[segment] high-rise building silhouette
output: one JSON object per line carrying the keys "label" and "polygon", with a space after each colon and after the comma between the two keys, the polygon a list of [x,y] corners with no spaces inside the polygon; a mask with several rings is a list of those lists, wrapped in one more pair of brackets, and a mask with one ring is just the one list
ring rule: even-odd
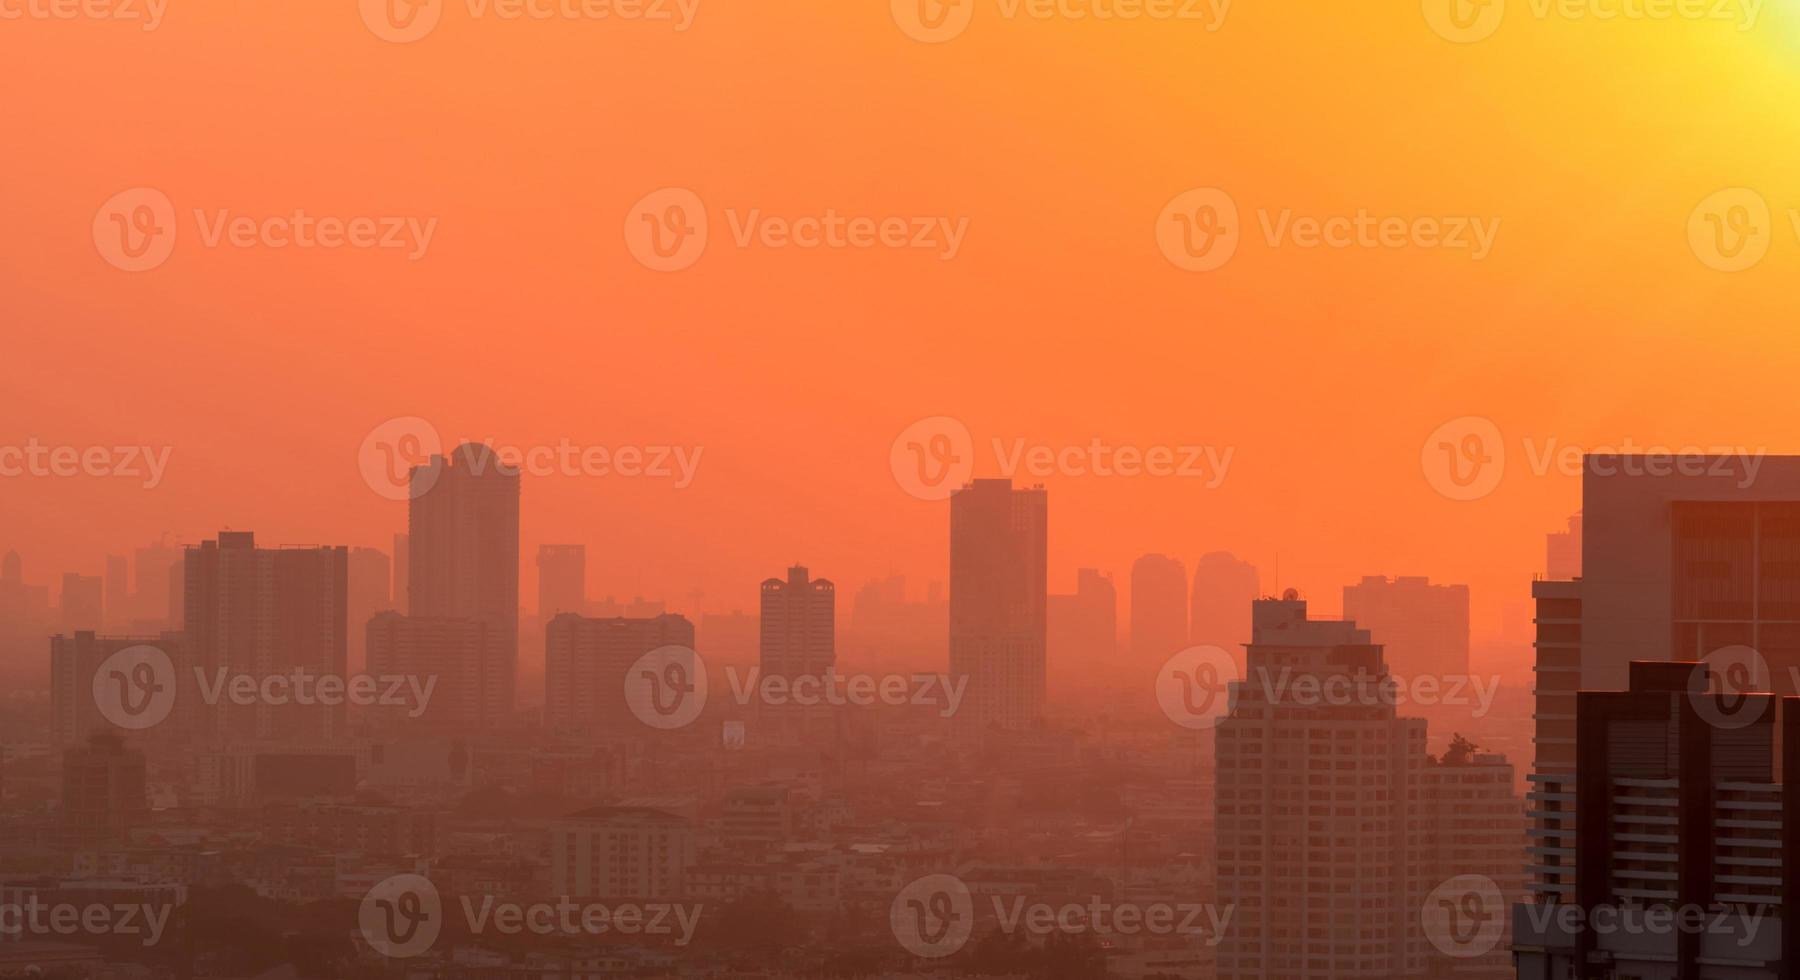
{"label": "high-rise building silhouette", "polygon": [[1751,671],[1752,680],[1780,694],[1790,694],[1800,667],[1800,559],[1800,457],[1700,456],[1679,467],[1672,456],[1593,454],[1584,457],[1580,523],[1580,580],[1534,582],[1537,606],[1536,727],[1532,798],[1531,892],[1534,903],[1565,902],[1581,885],[1582,869],[1568,845],[1583,828],[1573,798],[1585,765],[1576,749],[1576,692],[1627,691],[1633,661],[1720,659]]}
{"label": "high-rise building silhouette", "polygon": [[393,536],[393,583],[391,594],[395,610],[404,613],[410,613],[410,573],[410,535],[403,533],[398,533]]}
{"label": "high-rise building silhouette", "polygon": [[104,608],[108,627],[121,626],[130,619],[129,560],[123,555],[108,555],[105,560]]}
{"label": "high-rise building silhouette", "polygon": [[788,678],[823,675],[834,669],[836,658],[835,633],[835,585],[828,579],[810,579],[807,567],[796,565],[789,568],[785,579],[769,577],[760,585],[760,635],[759,662],[764,674]]}
{"label": "high-rise building silhouette", "polygon": [[1117,595],[1111,577],[1091,568],[1078,569],[1075,593],[1048,595],[1046,656],[1048,677],[1060,690],[1069,685],[1084,685],[1100,677],[1118,678],[1117,639]]}
{"label": "high-rise building silhouette", "polygon": [[252,739],[307,741],[342,739],[348,732],[344,704],[304,703],[292,696],[274,702],[256,694],[246,704],[227,697],[205,704],[201,679],[211,687],[247,676],[260,687],[268,677],[297,675],[346,677],[347,669],[348,548],[344,547],[257,547],[253,532],[223,531],[217,538],[186,548],[183,574],[185,607],[183,630],[187,638],[189,662],[201,677],[178,671],[178,711],[186,727],[202,738],[229,741]]}
{"label": "high-rise building silhouette", "polygon": [[182,614],[181,605],[172,598],[178,594],[178,585],[183,557],[180,548],[166,540],[135,549],[133,560],[136,581],[132,602],[132,617],[146,624],[156,623],[171,624],[179,621]]}
{"label": "high-rise building silhouette", "polygon": [[1582,514],[1578,513],[1568,518],[1566,531],[1552,532],[1546,535],[1546,579],[1557,581],[1570,581],[1581,577]]}
{"label": "high-rise building silhouette", "polygon": [[583,614],[586,610],[586,546],[578,544],[548,544],[540,546],[536,559],[539,577],[537,614],[544,619],[563,613]]}
{"label": "high-rise building silhouette", "polygon": [[545,680],[545,725],[553,732],[567,734],[624,733],[645,731],[628,707],[625,684],[628,670],[641,656],[666,646],[695,647],[695,630],[683,616],[667,614],[645,619],[614,618],[598,619],[563,613],[553,618],[546,628]]}
{"label": "high-rise building silhouette", "polygon": [[405,616],[389,610],[376,615],[366,623],[367,671],[379,677],[428,678],[432,685],[426,704],[381,705],[374,714],[378,723],[387,729],[412,728],[452,732],[488,731],[508,723],[513,705],[507,699],[513,692],[496,627],[485,620]]}
{"label": "high-rise building silhouette", "polygon": [[51,742],[65,747],[79,745],[96,733],[116,732],[115,726],[100,713],[94,694],[95,676],[106,659],[113,654],[132,647],[147,645],[160,649],[178,667],[186,665],[182,634],[168,631],[157,637],[130,637],[104,636],[86,631],[52,636],[50,642]]}
{"label": "high-rise building silhouette", "polygon": [[367,625],[376,613],[393,608],[391,598],[391,562],[387,554],[375,548],[356,547],[350,549],[348,559],[347,624],[349,642],[349,660],[353,669],[359,669],[366,661]]}
{"label": "high-rise building silhouette", "polygon": [[[1800,927],[1791,913],[1792,896],[1800,893],[1800,815],[1791,794],[1800,783],[1800,699],[1782,697],[1779,731],[1775,695],[1712,691],[1718,680],[1705,663],[1677,661],[1630,662],[1625,691],[1582,691],[1577,695],[1575,748],[1580,772],[1566,793],[1579,815],[1570,830],[1553,841],[1579,870],[1557,897],[1514,909],[1513,938],[1518,977],[1533,980],[1645,977],[1775,980],[1791,976]],[[1620,915],[1636,909],[1641,917],[1633,921]],[[1656,914],[1670,925],[1655,928]]]}
{"label": "high-rise building silhouette", "polygon": [[1204,554],[1196,564],[1193,572],[1189,621],[1189,640],[1191,644],[1217,647],[1230,653],[1240,670],[1243,665],[1243,647],[1251,638],[1250,613],[1251,603],[1261,596],[1260,576],[1255,566],[1223,550]]}
{"label": "high-rise building silhouette", "polygon": [[1033,727],[1040,721],[1046,693],[1047,497],[1044,488],[1015,489],[1008,479],[974,481],[951,496],[949,647],[950,672],[957,680],[966,680],[967,695],[954,721],[960,730],[979,733],[991,728],[1022,729]]}
{"label": "high-rise building silhouette", "polygon": [[1466,678],[1469,670],[1469,589],[1463,585],[1432,585],[1427,577],[1405,576],[1390,579],[1379,576],[1365,576],[1360,583],[1343,588],[1343,614],[1381,639],[1385,660],[1391,672],[1406,680],[1428,676]]}
{"label": "high-rise building silhouette", "polygon": [[[476,618],[490,623],[507,669],[507,686],[516,685],[518,655],[520,477],[516,468],[508,467],[490,447],[472,442],[414,468],[411,477],[413,491],[409,504],[409,615],[430,618]],[[516,702],[510,690],[503,700],[510,706]]]}
{"label": "high-rise building silhouette", "polygon": [[143,753],[127,747],[122,736],[114,732],[90,735],[84,743],[64,750],[62,761],[62,808],[58,827],[67,841],[77,844],[123,844],[131,828],[142,823],[148,812],[146,761]]}
{"label": "high-rise building silhouette", "polygon": [[1157,669],[1170,657],[1189,645],[1188,613],[1189,596],[1185,565],[1180,560],[1160,554],[1147,554],[1136,560],[1132,566],[1130,587],[1131,591],[1129,649],[1134,670]]}
{"label": "high-rise building silhouette", "polygon": [[[1390,683],[1380,648],[1356,622],[1309,620],[1305,601],[1288,597],[1254,602],[1246,680],[1232,681],[1232,709],[1215,727],[1218,902],[1236,912],[1219,950],[1218,975],[1222,980],[1294,980],[1298,978],[1391,978],[1418,975],[1425,967],[1426,942],[1418,925],[1420,905],[1429,887],[1428,817],[1417,804],[1426,755],[1426,721],[1398,716],[1382,689]],[[1345,693],[1332,701],[1308,696],[1313,682]]]}
{"label": "high-rise building silhouette", "polygon": [[61,621],[64,630],[69,632],[88,631],[100,632],[104,629],[105,604],[104,599],[104,578],[97,576],[86,576],[75,573],[65,573],[62,579],[62,589],[59,600]]}
{"label": "high-rise building silhouette", "polygon": [[[760,631],[759,654],[760,678],[781,678],[783,689],[792,691],[794,682],[801,678],[823,679],[834,673],[836,661],[835,586],[829,579],[810,579],[807,567],[796,565],[789,567],[786,578],[768,578],[760,584]],[[788,738],[826,737],[834,713],[830,705],[791,703],[758,705],[758,717],[766,729]]]}

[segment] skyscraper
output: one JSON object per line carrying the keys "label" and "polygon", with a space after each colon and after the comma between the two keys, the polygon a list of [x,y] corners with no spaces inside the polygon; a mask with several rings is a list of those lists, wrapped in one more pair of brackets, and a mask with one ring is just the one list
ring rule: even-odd
{"label": "skyscraper", "polygon": [[1047,567],[1047,494],[1042,488],[1014,489],[1010,480],[975,480],[951,496],[949,661],[952,677],[967,681],[967,694],[955,721],[960,730],[980,733],[991,727],[1018,729],[1033,727],[1040,718],[1045,699]]}
{"label": "skyscraper", "polygon": [[[209,685],[241,675],[257,680],[303,671],[315,678],[325,674],[343,678],[347,672],[348,549],[344,547],[258,548],[253,533],[226,531],[185,551],[185,630],[190,661]],[[258,696],[251,705],[224,699],[204,705],[199,687],[179,672],[178,712],[202,737],[230,741],[260,738],[301,741],[341,739],[347,732],[345,711],[341,705],[299,703],[295,698],[274,704]]]}
{"label": "skyscraper", "polygon": [[1243,646],[1251,638],[1250,611],[1252,602],[1261,596],[1260,578],[1256,567],[1223,550],[1204,554],[1194,567],[1189,622],[1189,640],[1191,644],[1218,647],[1229,652],[1240,669],[1243,664]]}
{"label": "skyscraper", "polygon": [[761,582],[759,661],[763,674],[788,678],[824,675],[835,666],[835,585],[828,579],[810,579],[807,567],[796,565],[789,568],[786,579],[770,578]]}
{"label": "skyscraper", "polygon": [[161,650],[177,665],[186,665],[181,634],[167,632],[156,638],[100,636],[86,631],[50,637],[51,742],[66,747],[80,745],[96,733],[116,732],[115,726],[100,713],[93,691],[95,675],[106,658],[122,650],[141,645],[151,645]]}
{"label": "skyscraper", "polygon": [[387,554],[375,548],[355,547],[348,552],[347,632],[349,639],[349,660],[354,667],[360,668],[366,661],[367,627],[371,618],[378,612],[391,609],[391,562]]}
{"label": "skyscraper", "polygon": [[1140,671],[1158,669],[1168,658],[1188,646],[1188,586],[1185,567],[1180,560],[1160,554],[1148,554],[1137,559],[1132,566],[1129,645],[1133,669]]}
{"label": "skyscraper", "polygon": [[177,587],[171,581],[179,578],[183,558],[180,548],[166,540],[135,549],[133,562],[136,579],[132,605],[132,616],[147,623],[175,623],[181,618],[181,606],[171,601]]}
{"label": "skyscraper", "polygon": [[58,827],[68,842],[82,844],[123,844],[131,827],[142,821],[148,810],[145,757],[142,753],[126,747],[122,737],[114,732],[91,735],[84,744],[64,750],[62,763],[62,809]]}
{"label": "skyscraper", "polygon": [[411,477],[412,494],[409,505],[409,616],[480,619],[490,623],[507,673],[504,703],[513,706],[518,660],[520,476],[516,468],[506,466],[490,447],[472,442],[414,468]]}
{"label": "skyscraper", "polygon": [[[1654,977],[1777,980],[1793,975],[1800,927],[1791,916],[1792,897],[1800,890],[1800,830],[1792,794],[1800,782],[1800,700],[1784,697],[1779,728],[1772,694],[1708,693],[1717,680],[1704,662],[1629,662],[1624,691],[1581,691],[1577,696],[1579,776],[1567,792],[1580,818],[1570,831],[1554,840],[1581,871],[1554,900],[1518,907],[1512,919],[1518,978]],[[1619,913],[1632,908],[1642,916],[1634,927]],[[1668,927],[1645,926],[1666,915]],[[1572,915],[1555,913],[1558,905],[1572,906]]]}
{"label": "skyscraper", "polygon": [[389,610],[376,615],[366,623],[367,671],[373,675],[433,679],[428,702],[422,705],[384,706],[375,716],[387,728],[406,727],[461,733],[494,729],[510,718],[512,704],[505,700],[513,691],[493,626],[484,620],[447,618],[409,617]]}
{"label": "skyscraper", "polygon": [[692,624],[682,616],[669,614],[646,619],[595,619],[564,613],[553,618],[546,628],[545,682],[545,725],[553,732],[566,734],[625,733],[644,731],[628,706],[625,688],[627,672],[640,656],[665,646],[694,647],[695,633]]}
{"label": "skyscraper", "polygon": [[[761,582],[759,662],[762,677],[782,677],[790,690],[794,679],[805,677],[822,678],[834,671],[836,660],[835,609],[835,585],[828,579],[810,579],[807,567],[796,565],[789,567],[786,579],[770,578]],[[823,737],[829,729],[831,705],[761,704],[757,713],[762,723],[791,737]]]}
{"label": "skyscraper", "polygon": [[1800,659],[1800,537],[1800,457],[1589,454],[1583,458],[1582,507],[1579,517],[1579,580],[1534,582],[1537,606],[1536,725],[1530,872],[1533,901],[1542,905],[1569,901],[1584,885],[1572,843],[1583,828],[1575,792],[1587,775],[1577,748],[1577,693],[1628,691],[1635,661],[1712,661],[1745,671],[1750,686],[1791,694]]}
{"label": "skyscraper", "polygon": [[391,594],[396,611],[410,613],[409,599],[410,591],[409,565],[410,561],[410,535],[398,533],[393,536],[393,583]]}
{"label": "skyscraper", "polygon": [[59,599],[62,626],[66,632],[91,631],[98,632],[104,629],[104,579],[97,576],[84,576],[77,573],[66,573],[62,580],[62,591]]}
{"label": "skyscraper", "polygon": [[1469,669],[1469,587],[1462,585],[1432,585],[1426,577],[1404,576],[1392,579],[1369,575],[1358,584],[1343,588],[1343,614],[1381,639],[1388,669],[1406,681],[1425,676],[1467,677]]}
{"label": "skyscraper", "polygon": [[548,544],[540,546],[537,557],[538,575],[538,615],[546,620],[560,613],[583,613],[586,609],[586,547],[579,544]]}
{"label": "skyscraper", "polygon": [[107,555],[105,563],[104,607],[108,626],[126,623],[130,616],[129,561],[124,555]]}
{"label": "skyscraper", "polygon": [[[1429,887],[1427,816],[1416,803],[1427,756],[1425,721],[1399,717],[1382,690],[1391,683],[1378,645],[1355,622],[1311,620],[1303,599],[1257,600],[1246,679],[1232,682],[1232,708],[1215,728],[1218,902],[1237,911],[1219,949],[1218,976],[1223,980],[1285,980],[1359,978],[1386,980],[1423,971],[1426,945],[1418,924],[1420,905]],[[1327,702],[1307,693],[1327,688],[1345,695]]]}
{"label": "skyscraper", "polygon": [[1103,676],[1118,680],[1117,643],[1117,596],[1111,577],[1091,568],[1078,569],[1075,593],[1048,595],[1046,657],[1048,674],[1060,690],[1071,685],[1085,685]]}
{"label": "skyscraper", "polygon": [[1570,581],[1581,577],[1582,514],[1578,513],[1568,518],[1566,531],[1546,534],[1546,578],[1555,581]]}

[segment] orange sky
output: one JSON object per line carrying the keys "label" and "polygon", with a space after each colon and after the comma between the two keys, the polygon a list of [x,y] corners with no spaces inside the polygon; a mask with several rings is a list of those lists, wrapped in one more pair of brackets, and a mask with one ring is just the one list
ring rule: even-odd
{"label": "orange sky", "polygon": [[[1677,18],[1570,16],[1537,0],[1511,0],[1492,37],[1461,45],[1434,34],[1418,5],[1233,2],[1223,22],[1009,17],[1010,0],[977,0],[966,32],[936,45],[909,37],[886,2],[771,4],[702,0],[687,30],[638,19],[505,19],[451,0],[431,34],[406,45],[380,39],[349,1],[255,5],[170,0],[156,29],[108,19],[1,16],[0,319],[6,338],[0,446],[169,446],[167,478],[152,491],[130,478],[0,477],[0,546],[19,549],[35,582],[172,532],[190,541],[229,525],[269,541],[386,545],[405,512],[364,485],[357,454],[369,430],[397,415],[426,417],[446,436],[533,445],[704,447],[695,483],[551,475],[525,484],[524,553],[550,540],[588,543],[594,594],[666,596],[677,608],[750,608],[758,580],[799,559],[851,590],[875,575],[946,576],[948,506],[907,496],[888,469],[895,436],[925,416],[961,419],[995,476],[989,444],[1209,447],[1234,454],[1224,481],[1054,475],[1050,487],[1052,589],[1069,589],[1081,564],[1124,575],[1137,553],[1235,550],[1336,611],[1340,586],[1364,574],[1424,574],[1473,586],[1477,633],[1522,628],[1528,578],[1542,565],[1543,537],[1579,505],[1576,477],[1533,473],[1527,453],[1545,445],[1800,448],[1800,415],[1793,411],[1796,236],[1800,13],[1794,0],[1764,0],[1753,25]],[[967,221],[959,251],[743,247],[732,232],[751,213]],[[427,251],[207,246],[209,221],[294,213],[436,221]],[[1419,246],[1314,248],[1265,237],[1284,209],[1293,216],[1472,217],[1499,224],[1490,254]],[[1505,477],[1483,500],[1446,500],[1421,473],[1421,447],[1440,424],[1466,415],[1492,419],[1508,444]],[[168,261],[146,272],[120,272],[95,245],[96,211],[115,193],[146,186],[173,202],[177,239]],[[1184,272],[1159,251],[1159,213],[1192,188],[1223,188],[1239,210],[1239,249],[1214,271]],[[692,190],[709,218],[705,254],[680,272],[645,269],[626,244],[636,202],[669,187]],[[1708,194],[1752,187],[1769,206],[1765,257],[1744,272],[1718,272],[1688,242],[1689,217]],[[53,0],[0,0],[0,13],[47,7]]]}

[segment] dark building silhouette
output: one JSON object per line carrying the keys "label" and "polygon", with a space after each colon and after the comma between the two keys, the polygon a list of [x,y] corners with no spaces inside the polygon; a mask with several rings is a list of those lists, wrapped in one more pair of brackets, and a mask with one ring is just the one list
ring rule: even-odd
{"label": "dark building silhouette", "polygon": [[1185,566],[1180,560],[1160,554],[1147,554],[1137,559],[1132,566],[1129,646],[1134,671],[1155,670],[1172,655],[1189,646],[1188,611],[1188,584]]}
{"label": "dark building silhouette", "polygon": [[[516,469],[505,465],[492,448],[471,442],[415,468],[410,476],[414,490],[409,503],[409,615],[430,618],[468,618],[490,623],[507,669],[507,686],[516,685],[518,653],[520,476]],[[502,697],[509,710],[516,700],[510,690]]]}
{"label": "dark building silhouette", "polygon": [[[1800,818],[1788,795],[1800,782],[1800,699],[1784,698],[1778,734],[1775,695],[1719,690],[1720,681],[1703,662],[1631,662],[1626,691],[1582,691],[1576,696],[1578,774],[1573,785],[1574,825],[1555,841],[1570,852],[1577,872],[1558,900],[1514,909],[1514,952],[1520,980],[1662,977],[1687,980],[1716,977],[1775,980],[1793,975],[1789,956],[1800,929],[1787,904],[1800,890]],[[1667,928],[1618,926],[1620,912],[1633,909],[1671,916]],[[1777,737],[1782,740],[1781,770],[1776,770]]]}
{"label": "dark building silhouette", "polygon": [[1579,578],[1581,573],[1582,516],[1579,512],[1568,519],[1566,531],[1546,534],[1546,578],[1550,580],[1567,581]]}
{"label": "dark building silhouette", "polygon": [[59,599],[61,624],[64,630],[69,632],[86,631],[102,631],[104,627],[104,579],[97,576],[84,576],[77,573],[65,573],[62,579],[62,591]]}
{"label": "dark building silhouette", "polygon": [[586,547],[579,544],[547,544],[540,547],[536,558],[539,578],[537,611],[540,617],[546,619],[562,613],[584,613],[586,609]]}
{"label": "dark building silhouette", "polygon": [[1230,653],[1240,669],[1244,666],[1242,646],[1251,640],[1250,604],[1261,596],[1260,576],[1255,566],[1223,551],[1204,554],[1195,565],[1192,581],[1189,623],[1189,639],[1192,644],[1218,647]]}
{"label": "dark building silhouette", "polygon": [[[786,579],[768,578],[760,584],[759,684],[766,677],[781,677],[784,689],[791,690],[795,680],[801,678],[823,679],[834,672],[836,662],[835,585],[828,579],[810,579],[807,567],[796,565],[789,568]],[[785,737],[823,736],[834,713],[829,705],[783,704],[759,704],[757,713],[766,730]]]}
{"label": "dark building silhouette", "polygon": [[629,709],[625,689],[627,671],[642,655],[665,646],[695,647],[695,630],[683,616],[667,614],[645,619],[616,618],[600,619],[564,614],[553,617],[546,629],[545,682],[545,723],[551,732],[565,734],[628,733],[643,730]]}
{"label": "dark building silhouette", "polygon": [[373,715],[384,728],[410,728],[457,732],[492,730],[505,724],[511,716],[509,666],[495,626],[485,620],[405,616],[391,611],[376,615],[365,626],[369,674],[427,679],[433,682],[426,704],[379,705]]}
{"label": "dark building silhouette", "polygon": [[1046,696],[1047,496],[1044,488],[1016,489],[1004,479],[974,481],[951,496],[949,651],[951,675],[967,679],[967,696],[955,720],[960,730],[981,732],[993,727],[1018,730],[1038,724]]}
{"label": "dark building silhouette", "polygon": [[1467,585],[1432,585],[1426,577],[1404,576],[1390,579],[1379,576],[1365,576],[1360,583],[1343,588],[1343,614],[1381,637],[1389,670],[1406,680],[1426,676],[1467,677],[1469,669],[1470,598]]}
{"label": "dark building silhouette", "polygon": [[124,739],[116,734],[94,734],[85,743],[65,750],[62,763],[62,809],[59,829],[68,842],[80,844],[123,844],[129,829],[143,822],[148,810],[146,762],[142,753],[126,747]]}
{"label": "dark building silhouette", "polygon": [[1078,569],[1075,593],[1047,596],[1047,662],[1049,675],[1059,689],[1110,675],[1117,677],[1117,596],[1111,577],[1091,568]]}
{"label": "dark building silhouette", "polygon": [[375,613],[393,609],[391,590],[391,560],[387,554],[375,548],[357,547],[350,549],[348,559],[347,628],[349,639],[349,660],[353,669],[360,669],[366,662],[366,627]]}
{"label": "dark building silhouette", "polygon": [[[347,672],[348,549],[344,547],[258,548],[253,533],[226,531],[185,551],[185,630],[189,663],[211,685],[247,676],[260,686],[267,677],[303,672],[315,678],[326,674],[343,679]],[[188,730],[208,740],[276,739],[297,741],[332,740],[348,734],[343,704],[300,703],[294,698],[274,704],[257,694],[244,704],[223,696],[208,705],[193,670],[178,670],[178,712]]]}

